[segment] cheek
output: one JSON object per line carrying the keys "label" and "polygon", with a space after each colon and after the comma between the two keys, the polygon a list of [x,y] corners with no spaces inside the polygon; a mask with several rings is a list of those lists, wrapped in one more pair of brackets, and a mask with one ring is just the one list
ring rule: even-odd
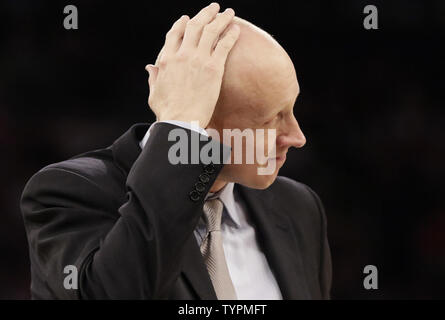
{"label": "cheek", "polygon": [[272,174],[268,175],[258,175],[258,165],[237,165],[231,164],[225,166],[221,172],[220,179],[227,181],[239,183],[246,186],[257,189],[264,189],[270,186],[275,180],[278,173],[278,168],[275,168],[275,170]]}
{"label": "cheek", "polygon": [[[264,163],[265,159],[264,158],[272,157],[276,157],[276,141],[275,134],[266,133],[262,134],[256,134],[253,143],[249,146],[245,146],[247,147],[244,151],[246,154],[246,150],[252,150],[249,152],[253,152],[255,162],[258,166],[260,163]],[[264,131],[267,132],[267,129]]]}
{"label": "cheek", "polygon": [[235,178],[247,179],[255,176],[257,172],[256,166],[251,164],[250,165],[246,164],[233,164],[227,166],[227,172]]}

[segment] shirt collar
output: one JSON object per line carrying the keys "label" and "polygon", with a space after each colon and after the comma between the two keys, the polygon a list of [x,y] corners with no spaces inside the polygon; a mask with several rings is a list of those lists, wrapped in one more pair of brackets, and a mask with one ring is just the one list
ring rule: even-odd
{"label": "shirt collar", "polygon": [[221,200],[226,208],[226,213],[227,211],[229,219],[237,226],[235,227],[240,227],[241,223],[240,222],[240,218],[236,209],[236,206],[234,194],[234,183],[230,182],[225,185],[222,189],[215,193],[208,193],[205,199],[218,198]]}
{"label": "shirt collar", "polygon": [[143,138],[139,143],[140,148],[143,149],[147,142],[149,138],[151,130],[152,130],[153,126],[156,122],[155,122],[151,124]]}

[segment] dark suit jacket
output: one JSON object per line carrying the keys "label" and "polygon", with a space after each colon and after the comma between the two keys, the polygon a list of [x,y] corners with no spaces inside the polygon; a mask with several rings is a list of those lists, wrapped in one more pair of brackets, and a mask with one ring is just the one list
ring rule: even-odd
{"label": "dark suit jacket", "polygon": [[[168,134],[175,125],[160,123],[153,127],[147,146],[141,151],[139,143],[148,129],[148,124],[135,124],[108,148],[92,151],[43,168],[30,179],[22,193],[21,206],[29,243],[32,282],[31,286],[32,298],[38,299],[217,299],[193,233],[201,214],[204,198],[223,165],[184,164],[172,166],[167,159],[168,149],[176,142],[167,140]],[[264,190],[256,190],[236,184],[235,186],[244,199],[257,232],[258,239],[285,299],[328,299],[331,283],[331,258],[327,239],[326,220],[322,205],[317,195],[307,185],[279,176],[270,187]],[[64,289],[64,267],[68,265],[75,265],[78,271],[78,289]],[[199,193],[195,186],[200,180],[206,189]]]}

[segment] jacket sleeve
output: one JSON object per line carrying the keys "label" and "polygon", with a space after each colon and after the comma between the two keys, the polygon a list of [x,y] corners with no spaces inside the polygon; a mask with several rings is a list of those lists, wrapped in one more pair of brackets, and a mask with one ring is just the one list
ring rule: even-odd
{"label": "jacket sleeve", "polygon": [[[192,234],[200,216],[204,198],[222,167],[223,159],[217,164],[171,164],[168,159],[170,147],[177,142],[168,140],[169,132],[176,127],[170,124],[158,124],[153,129],[149,140],[131,169],[126,180],[127,201],[116,210],[115,199],[89,175],[71,169],[67,166],[51,166],[40,171],[31,178],[24,189],[21,200],[21,208],[28,237],[33,280],[31,287],[33,298],[78,299],[158,299],[166,296],[179,274],[186,241]],[[66,283],[68,273],[64,273],[66,266],[74,266],[77,270],[77,289],[66,289]],[[211,141],[209,145],[221,151],[221,156],[230,155],[230,149],[216,141]],[[199,151],[205,145],[207,141],[199,141]],[[192,135],[190,130],[185,130],[189,139]],[[197,182],[201,182],[199,191],[196,186]]]}

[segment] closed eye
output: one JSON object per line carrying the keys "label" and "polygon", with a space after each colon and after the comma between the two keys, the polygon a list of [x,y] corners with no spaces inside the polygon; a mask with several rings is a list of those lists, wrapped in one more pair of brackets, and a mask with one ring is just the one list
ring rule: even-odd
{"label": "closed eye", "polygon": [[281,117],[282,115],[282,113],[280,112],[278,113],[273,117],[265,122],[264,124],[266,125],[270,124]]}
{"label": "closed eye", "polygon": [[265,125],[269,125],[277,118],[275,117],[269,120],[264,123]]}

